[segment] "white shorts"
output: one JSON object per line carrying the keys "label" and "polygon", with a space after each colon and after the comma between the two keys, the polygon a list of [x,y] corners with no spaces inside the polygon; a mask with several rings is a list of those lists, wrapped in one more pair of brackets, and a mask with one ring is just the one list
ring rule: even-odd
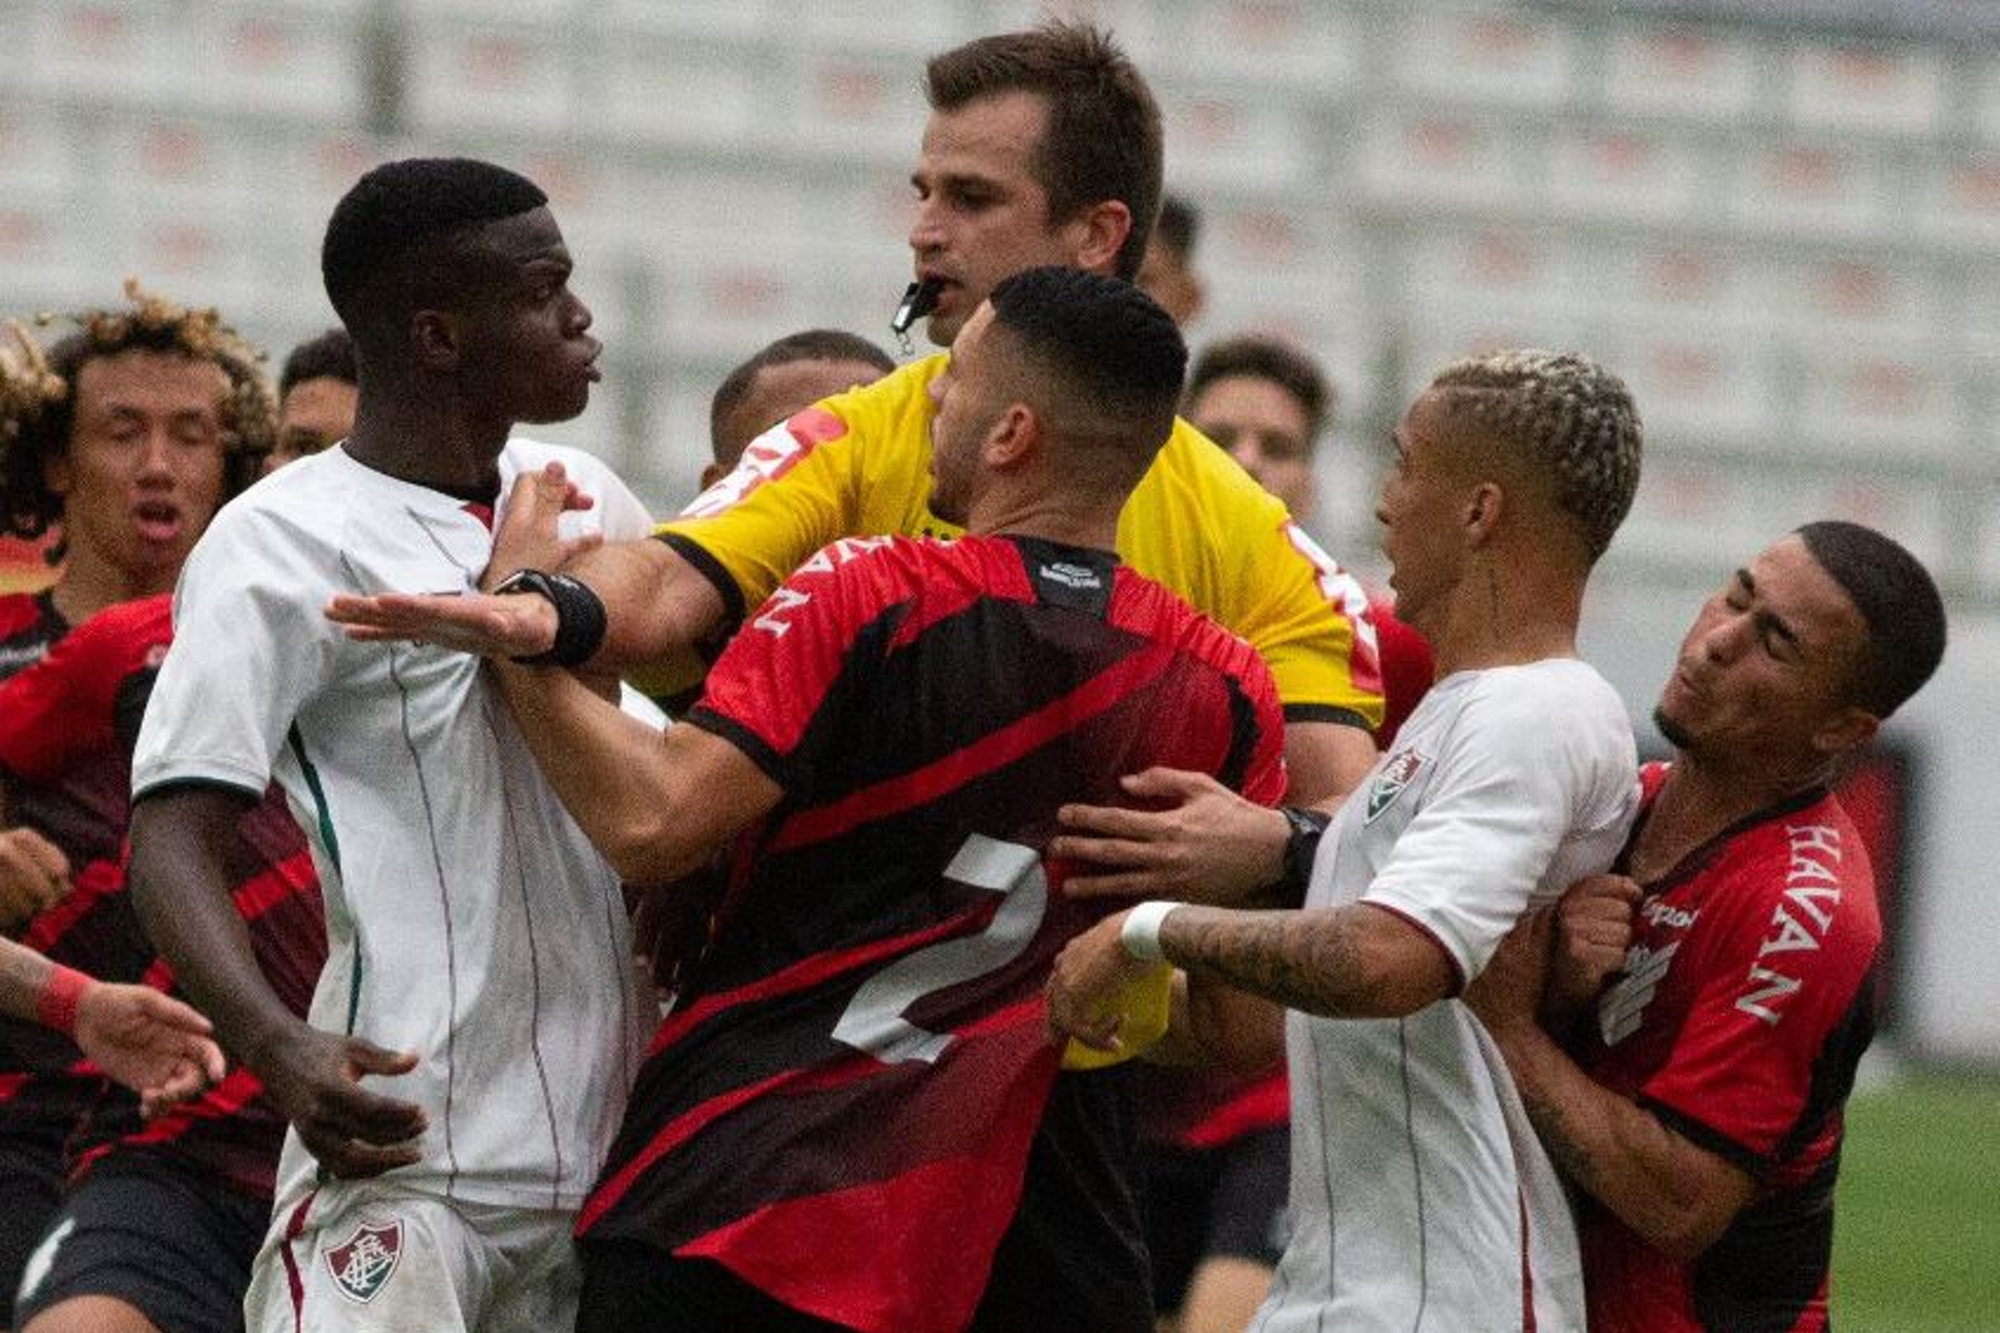
{"label": "white shorts", "polygon": [[539,1333],[573,1327],[581,1272],[572,1235],[574,1211],[446,1202],[429,1193],[414,1193],[381,1180],[329,1181],[302,1197],[280,1202],[253,1269],[245,1306],[246,1329],[253,1333]]}

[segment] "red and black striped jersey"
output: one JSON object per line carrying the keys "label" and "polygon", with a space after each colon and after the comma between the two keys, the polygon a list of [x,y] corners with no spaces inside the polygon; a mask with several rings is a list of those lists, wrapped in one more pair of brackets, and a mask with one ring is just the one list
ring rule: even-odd
{"label": "red and black striped jersey", "polygon": [[[1579,1058],[1595,1080],[1638,1101],[1676,1131],[1755,1176],[1757,1191],[1723,1236],[1691,1263],[1675,1262],[1649,1247],[1600,1205],[1588,1201],[1580,1218],[1591,1329],[1619,1333],[1694,1333],[1743,1328],[1806,1333],[1826,1328],[1834,1196],[1845,1101],[1873,1029],[1875,978],[1882,933],[1869,854],[1835,795],[1815,788],[1724,831],[1658,882],[1646,885],[1624,974],[1602,997]],[[1648,801],[1664,779],[1665,766],[1652,765],[1641,774]]]}
{"label": "red and black striped jersey", "polygon": [[730,740],[782,786],[781,805],[740,841],[711,946],[655,1039],[606,1169],[578,1224],[585,1238],[633,1238],[679,1255],[711,1258],[791,1307],[873,1333],[948,1333],[1008,1300],[1097,1330],[1151,1327],[1143,1254],[1125,1163],[1132,1131],[1125,1070],[1065,1074],[1043,1033],[1042,985],[1059,948],[1113,906],[1063,897],[1065,867],[1042,854],[1062,802],[1128,803],[1118,778],[1158,764],[1204,772],[1266,804],[1283,791],[1281,713],[1270,677],[1253,650],[1108,554],[1022,538],[976,537],[948,543],[898,538],[842,540],[818,553],[750,618],[718,662],[689,721]]}
{"label": "red and black striped jersey", "polygon": [[[115,605],[89,618],[55,644],[41,660],[0,686],[0,764],[26,787],[59,783],[67,773],[115,760],[121,773],[159,661],[171,638],[170,597],[163,595]],[[250,1073],[237,1067],[218,1087],[141,1127],[129,1096],[107,1087],[69,1040],[33,1024],[1,1027],[10,1074],[0,1076],[13,1095],[0,1111],[0,1125],[74,1114],[80,1105],[91,1108],[91,1121],[77,1163],[88,1167],[109,1152],[148,1151],[184,1157],[238,1191],[269,1198],[285,1126]],[[231,883],[260,965],[285,1004],[303,1016],[326,954],[325,933],[317,880],[303,835],[276,787],[242,819],[243,847],[232,852]],[[87,863],[70,895],[38,916],[24,935],[24,942],[93,976],[172,988],[171,974],[144,939],[126,897],[122,854]],[[121,853],[125,820],[110,830]]]}

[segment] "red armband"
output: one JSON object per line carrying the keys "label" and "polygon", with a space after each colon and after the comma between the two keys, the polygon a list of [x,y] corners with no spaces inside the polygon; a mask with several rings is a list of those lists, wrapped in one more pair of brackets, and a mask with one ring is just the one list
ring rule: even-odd
{"label": "red armband", "polygon": [[74,1035],[78,1005],[83,994],[93,983],[91,978],[80,972],[57,963],[52,966],[48,979],[37,996],[36,1017],[40,1023],[66,1035]]}

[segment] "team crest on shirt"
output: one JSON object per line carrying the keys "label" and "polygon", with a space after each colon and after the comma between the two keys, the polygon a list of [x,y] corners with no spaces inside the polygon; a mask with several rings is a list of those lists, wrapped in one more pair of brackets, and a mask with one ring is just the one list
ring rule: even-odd
{"label": "team crest on shirt", "polygon": [[364,1304],[372,1301],[389,1281],[400,1261],[403,1233],[402,1222],[398,1219],[384,1224],[362,1224],[344,1242],[322,1252],[323,1261],[336,1286],[346,1298]]}
{"label": "team crest on shirt", "polygon": [[1403,750],[1388,759],[1379,770],[1369,788],[1365,822],[1371,824],[1392,805],[1417,775],[1427,760],[1419,751]]}

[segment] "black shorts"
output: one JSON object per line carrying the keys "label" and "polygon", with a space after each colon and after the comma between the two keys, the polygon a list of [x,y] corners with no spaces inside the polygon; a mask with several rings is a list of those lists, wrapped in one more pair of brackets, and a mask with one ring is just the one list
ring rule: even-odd
{"label": "black shorts", "polygon": [[22,1321],[13,1318],[14,1297],[29,1256],[33,1253],[63,1197],[63,1147],[59,1141],[44,1141],[25,1134],[0,1135],[0,1328],[19,1328]]}
{"label": "black shorts", "polygon": [[89,1295],[113,1297],[134,1307],[164,1333],[240,1333],[251,1266],[268,1227],[270,1203],[216,1185],[213,1176],[167,1158],[137,1157],[127,1160],[107,1159],[74,1185],[56,1213],[39,1250],[30,1261],[35,1282],[17,1303],[15,1327],[65,1299]]}
{"label": "black shorts", "polygon": [[1290,1128],[1281,1126],[1251,1132],[1213,1149],[1192,1150],[1155,1143],[1141,1145],[1142,1209],[1152,1266],[1155,1309],[1166,1314],[1179,1310],[1197,1266],[1208,1257],[1242,1258],[1274,1268],[1284,1249],[1285,1210],[1289,1181]]}

